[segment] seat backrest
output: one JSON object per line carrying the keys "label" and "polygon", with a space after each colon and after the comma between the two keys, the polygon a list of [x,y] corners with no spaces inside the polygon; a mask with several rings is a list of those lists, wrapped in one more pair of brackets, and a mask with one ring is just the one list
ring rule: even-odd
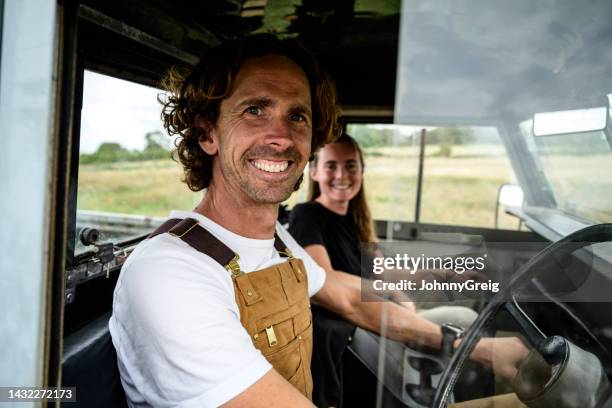
{"label": "seat backrest", "polygon": [[69,387],[76,387],[76,404],[70,404],[71,407],[86,407],[90,408],[103,407],[128,407],[120,379],[117,363],[116,353],[109,333],[108,324],[111,313],[110,311],[102,316],[75,332],[64,339],[64,350],[62,360],[62,386]]}

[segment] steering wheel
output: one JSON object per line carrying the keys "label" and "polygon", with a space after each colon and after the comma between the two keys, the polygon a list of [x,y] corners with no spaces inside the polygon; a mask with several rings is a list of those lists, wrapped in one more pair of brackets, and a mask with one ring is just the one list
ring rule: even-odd
{"label": "steering wheel", "polygon": [[519,269],[506,287],[501,289],[483,310],[465,334],[464,340],[460,344],[444,371],[437,388],[432,407],[441,408],[446,406],[463,367],[480,339],[480,333],[489,320],[502,308],[506,309],[522,328],[527,339],[534,347],[539,345],[546,339],[542,332],[529,317],[522,312],[515,302],[507,302],[507,299],[511,298],[514,291],[536,276],[550,261],[566,255],[582,247],[594,244],[612,241],[612,224],[599,224],[580,230],[550,245],[536,255]]}

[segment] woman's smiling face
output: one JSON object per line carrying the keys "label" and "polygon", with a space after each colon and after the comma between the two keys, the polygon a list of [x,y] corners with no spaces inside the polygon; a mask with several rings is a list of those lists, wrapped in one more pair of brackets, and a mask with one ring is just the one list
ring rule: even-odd
{"label": "woman's smiling face", "polygon": [[321,194],[316,200],[328,208],[337,212],[346,213],[349,201],[357,195],[361,187],[363,178],[363,164],[360,159],[358,153],[350,143],[341,142],[328,144],[318,152],[316,166],[311,167],[310,174],[313,180],[319,183]]}

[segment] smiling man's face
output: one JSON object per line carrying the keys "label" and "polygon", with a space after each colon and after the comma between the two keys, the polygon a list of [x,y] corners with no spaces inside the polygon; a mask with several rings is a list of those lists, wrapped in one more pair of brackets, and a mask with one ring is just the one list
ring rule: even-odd
{"label": "smiling man's face", "polygon": [[256,203],[269,204],[282,202],[289,197],[302,173],[309,156],[312,136],[312,113],[309,83],[302,69],[289,58],[278,55],[268,55],[246,60],[235,77],[230,95],[222,101],[216,126],[209,129],[209,139],[200,141],[200,145],[205,152],[214,156],[213,169],[213,186],[223,180],[229,192]]}

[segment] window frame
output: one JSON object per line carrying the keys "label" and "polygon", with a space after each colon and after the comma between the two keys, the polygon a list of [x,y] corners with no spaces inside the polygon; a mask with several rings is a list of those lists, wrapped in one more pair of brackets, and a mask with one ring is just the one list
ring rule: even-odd
{"label": "window frame", "polygon": [[[65,130],[71,134],[70,155],[72,159],[67,173],[70,181],[67,196],[66,254],[65,269],[73,268],[89,252],[75,253],[75,244],[78,233],[76,229],[81,117],[85,70],[142,85],[158,88],[159,79],[169,66],[189,63],[195,60],[194,56],[164,43],[156,38],[111,17],[103,14],[83,4],[75,4],[75,47],[71,51],[65,50],[66,54],[75,54],[73,95],[74,113],[70,124]],[[100,44],[112,42],[116,50],[110,52]],[[98,33],[99,37],[93,38],[92,32]],[[128,238],[125,242],[131,242],[133,238]]]}

